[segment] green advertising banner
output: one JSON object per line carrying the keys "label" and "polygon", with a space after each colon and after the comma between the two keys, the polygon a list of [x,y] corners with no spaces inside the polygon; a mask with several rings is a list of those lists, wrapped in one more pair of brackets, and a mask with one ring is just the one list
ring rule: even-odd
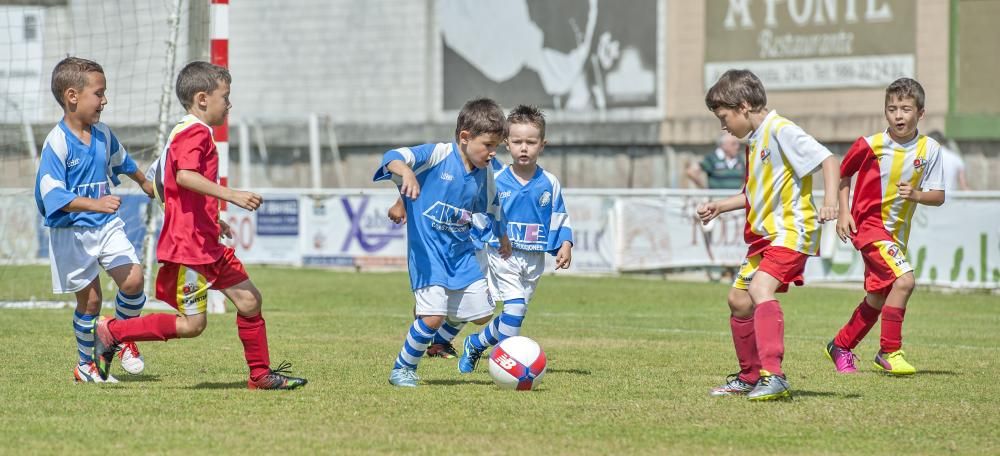
{"label": "green advertising banner", "polygon": [[744,68],[752,70],[761,78],[768,90],[795,90],[886,86],[896,78],[914,75],[916,1],[905,0],[710,0],[706,2],[706,42],[704,76],[706,89],[716,82],[721,74],[730,68]]}

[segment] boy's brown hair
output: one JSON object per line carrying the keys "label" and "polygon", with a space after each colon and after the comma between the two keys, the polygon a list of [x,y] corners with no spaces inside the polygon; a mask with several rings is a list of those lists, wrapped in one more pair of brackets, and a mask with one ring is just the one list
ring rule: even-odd
{"label": "boy's brown hair", "polygon": [[737,110],[744,102],[749,106],[751,111],[758,111],[766,108],[767,98],[763,84],[755,74],[748,70],[740,70],[732,69],[725,72],[709,90],[705,98],[705,102],[708,109],[714,112],[721,107]]}
{"label": "boy's brown hair", "polygon": [[886,88],[885,97],[885,102],[888,103],[892,96],[901,99],[908,97],[913,99],[918,110],[923,110],[925,101],[925,93],[923,88],[920,83],[913,79],[904,77],[898,79],[893,82]]}
{"label": "boy's brown hair", "polygon": [[72,88],[82,91],[87,82],[87,74],[93,72],[104,74],[103,68],[97,63],[93,61],[76,57],[66,57],[55,66],[52,73],[51,86],[51,90],[57,101],[61,107],[65,108],[63,97],[66,90]]}
{"label": "boy's brown hair", "polygon": [[539,130],[541,139],[545,138],[546,121],[543,112],[537,106],[521,104],[517,106],[508,114],[507,118],[508,124],[524,123],[533,125]]}
{"label": "boy's brown hair", "polygon": [[221,80],[230,85],[232,81],[231,75],[226,68],[205,61],[195,61],[186,65],[178,74],[175,91],[177,96],[185,110],[189,110],[193,104],[193,97],[200,92],[210,93],[218,87]]}
{"label": "boy's brown hair", "polygon": [[466,102],[459,113],[456,125],[455,135],[456,141],[461,131],[468,131],[474,137],[485,134],[495,134],[502,140],[507,137],[508,129],[507,121],[500,106],[493,100],[488,98],[480,98]]}

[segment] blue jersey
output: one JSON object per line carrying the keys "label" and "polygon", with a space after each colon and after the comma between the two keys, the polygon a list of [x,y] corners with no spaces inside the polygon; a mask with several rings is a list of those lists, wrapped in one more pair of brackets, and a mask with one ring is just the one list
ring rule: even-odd
{"label": "blue jersey", "polygon": [[94,212],[66,212],[61,209],[77,197],[98,198],[110,194],[110,185],[120,185],[117,174],[131,174],[138,170],[136,163],[129,157],[128,153],[108,127],[101,122],[90,127],[91,141],[87,146],[70,131],[64,120],[50,131],[43,145],[35,187],[35,198],[37,207],[44,220],[45,225],[52,228],[73,226],[90,227],[103,226],[117,217],[117,213],[110,214]]}
{"label": "blue jersey", "polygon": [[[508,167],[496,173],[496,184],[504,215],[507,222],[507,233],[511,242],[513,249],[527,251],[541,251],[555,254],[565,241],[573,242],[572,230],[562,197],[561,186],[557,178],[539,166],[530,181],[523,185],[513,173],[512,168]],[[495,247],[499,246],[498,240],[494,237],[489,244]]]}
{"label": "blue jersey", "polygon": [[389,172],[386,167],[392,160],[400,160],[412,169],[420,186],[420,193],[417,199],[403,198],[407,214],[408,262],[412,290],[434,285],[453,290],[462,289],[484,277],[475,255],[475,247],[472,230],[474,219],[479,219],[482,226],[489,226],[497,236],[505,231],[491,169],[475,169],[467,173],[458,148],[454,143],[439,143],[394,149],[385,153],[380,167],[373,176],[375,181],[391,179],[399,186],[402,182],[400,177]]}

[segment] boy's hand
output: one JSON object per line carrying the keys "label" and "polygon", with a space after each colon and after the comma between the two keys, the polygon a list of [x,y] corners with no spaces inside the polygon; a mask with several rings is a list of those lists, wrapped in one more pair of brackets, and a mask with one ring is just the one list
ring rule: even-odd
{"label": "boy's hand", "polygon": [[824,202],[824,206],[820,207],[819,219],[820,223],[824,223],[828,221],[835,220],[839,220],[839,213],[838,209],[836,205],[830,205]]}
{"label": "boy's hand", "polygon": [[400,187],[400,194],[405,197],[415,200],[420,195],[420,186],[414,173],[407,168],[405,172],[399,176],[402,178],[402,183]]}
{"label": "boy's hand", "polygon": [[720,214],[719,208],[717,202],[709,201],[709,202],[702,204],[697,207],[696,212],[703,225],[706,224],[716,217]]}
{"label": "boy's hand", "polygon": [[500,247],[499,247],[498,251],[502,259],[508,259],[512,254],[512,246],[508,236],[504,235],[499,240]]}
{"label": "boy's hand", "polygon": [[572,255],[571,251],[572,247],[572,243],[565,241],[562,245],[558,251],[555,259],[555,263],[556,269],[568,269],[571,263],[572,259]]}
{"label": "boy's hand", "polygon": [[220,227],[220,237],[224,239],[233,239],[233,233],[231,228],[229,224],[221,219],[218,219],[218,223]]}
{"label": "boy's hand", "polygon": [[145,180],[140,186],[143,192],[151,199],[155,198],[154,184],[150,180]]}
{"label": "boy's hand", "polygon": [[903,181],[898,183],[898,195],[901,199],[917,202],[919,202],[918,194],[919,192],[913,189],[912,185],[908,182]]}
{"label": "boy's hand", "polygon": [[857,227],[852,215],[848,213],[839,215],[837,223],[836,230],[839,238],[845,243],[857,233]]}
{"label": "boy's hand", "polygon": [[237,190],[233,190],[232,196],[228,201],[240,207],[249,211],[254,211],[262,204],[263,198],[258,194],[246,191]]}
{"label": "boy's hand", "polygon": [[388,209],[388,217],[393,223],[398,224],[405,224],[407,220],[406,216],[405,205],[400,197],[393,206]]}
{"label": "boy's hand", "polygon": [[121,204],[121,201],[120,197],[113,195],[106,195],[96,200],[94,210],[95,212],[106,213],[115,213],[119,208]]}

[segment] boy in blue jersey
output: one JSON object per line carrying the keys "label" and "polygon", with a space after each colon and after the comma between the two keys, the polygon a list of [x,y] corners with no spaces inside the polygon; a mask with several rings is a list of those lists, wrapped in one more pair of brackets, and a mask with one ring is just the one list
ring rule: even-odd
{"label": "boy in blue jersey", "polygon": [[459,113],[454,142],[403,147],[386,152],[374,177],[375,181],[391,179],[397,184],[404,200],[407,218],[408,263],[411,285],[416,302],[414,319],[388,379],[393,386],[417,387],[416,368],[433,336],[446,318],[480,324],[487,323],[495,310],[489,298],[487,281],[476,258],[472,227],[476,217],[480,226],[488,226],[500,239],[500,254],[510,256],[510,244],[505,233],[506,227],[501,215],[492,174],[488,168],[498,145],[507,134],[506,121],[499,106],[491,99],[476,99],[466,103]]}
{"label": "boy in blue jersey", "polygon": [[571,262],[573,241],[571,225],[563,201],[559,180],[552,174],[538,166],[537,161],[545,146],[545,119],[543,113],[535,106],[519,105],[507,115],[509,132],[506,142],[512,158],[511,165],[496,172],[496,183],[503,214],[507,222],[507,233],[513,248],[513,254],[508,258],[497,253],[499,245],[494,237],[486,246],[489,268],[491,295],[504,303],[502,313],[492,319],[483,332],[471,334],[465,338],[458,368],[461,373],[471,373],[487,348],[509,337],[518,336],[530,300],[545,266],[545,253],[555,255],[555,269],[568,268]]}
{"label": "boy in blue jersey", "polygon": [[[125,234],[124,223],[117,214],[121,198],[110,194],[110,186],[120,184],[118,174],[125,174],[137,183],[147,195],[152,195],[153,187],[108,127],[100,121],[101,112],[107,103],[105,76],[101,65],[89,60],[69,56],[57,64],[52,73],[51,91],[64,111],[64,118],[47,136],[43,146],[35,186],[35,201],[49,231],[49,253],[54,293],[75,293],[77,302],[73,323],[79,361],[73,371],[76,382],[118,382],[111,375],[102,380],[96,362],[110,363],[110,359],[94,359],[94,323],[101,310],[102,296],[99,267],[105,269],[119,288],[116,298],[116,317],[122,320],[137,317],[144,306],[143,275],[135,250]],[[121,365],[128,373],[139,374],[145,369],[143,360],[134,342],[120,346]]]}

